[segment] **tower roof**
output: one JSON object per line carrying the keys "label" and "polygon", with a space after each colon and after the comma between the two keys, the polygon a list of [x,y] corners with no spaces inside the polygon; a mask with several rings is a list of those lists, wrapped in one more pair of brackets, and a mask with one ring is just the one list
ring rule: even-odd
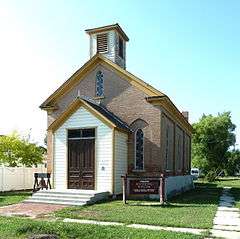
{"label": "tower roof", "polygon": [[129,41],[129,39],[125,32],[122,29],[118,23],[110,25],[108,25],[96,28],[88,29],[85,30],[86,33],[90,35],[90,34],[99,33],[111,30],[116,30],[122,37],[125,41]]}

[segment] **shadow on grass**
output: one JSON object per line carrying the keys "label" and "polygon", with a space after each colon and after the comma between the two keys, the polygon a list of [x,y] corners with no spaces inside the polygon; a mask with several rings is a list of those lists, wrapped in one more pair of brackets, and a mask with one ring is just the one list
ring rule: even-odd
{"label": "shadow on grass", "polygon": [[240,180],[240,177],[231,177],[227,178],[220,178],[216,180],[216,182],[227,181],[235,181]]}
{"label": "shadow on grass", "polygon": [[182,205],[173,204],[169,202],[168,202],[164,204],[147,204],[137,203],[129,202],[131,203],[127,203],[126,205],[136,207],[140,207],[138,206],[142,207],[157,208],[182,208],[191,207],[191,208],[201,207],[204,205],[194,205],[194,206],[189,204],[189,205],[184,204]]}

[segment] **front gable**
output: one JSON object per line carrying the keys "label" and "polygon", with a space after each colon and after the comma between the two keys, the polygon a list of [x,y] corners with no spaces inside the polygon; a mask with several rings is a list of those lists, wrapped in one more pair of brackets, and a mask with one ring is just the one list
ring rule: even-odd
{"label": "front gable", "polygon": [[64,83],[50,96],[40,105],[41,110],[42,109],[48,109],[48,108],[53,106],[57,101],[57,100],[63,96],[68,92],[74,88],[75,88],[77,84],[81,81],[92,71],[96,68],[99,64],[105,67],[114,72],[123,78],[127,81],[132,85],[133,85],[145,93],[149,96],[159,96],[164,95],[163,93],[157,90],[151,86],[135,76],[129,72],[123,69],[114,63],[99,54],[97,54],[87,62],[77,71]]}
{"label": "front gable", "polygon": [[[59,128],[63,126],[61,125],[68,125],[69,122],[68,121],[72,119],[70,118],[76,118],[75,114],[77,114],[76,112],[80,110],[84,110],[90,114],[91,114],[96,118],[107,125],[111,128],[114,128],[115,126],[113,123],[97,112],[91,107],[82,100],[80,99],[76,99],[70,104],[69,104],[66,110],[51,124],[49,125],[48,130],[51,131],[55,132]],[[79,127],[79,124],[78,126],[75,127]]]}
{"label": "front gable", "polygon": [[[98,63],[97,65],[75,84],[75,86],[60,97],[54,102],[54,106],[56,109],[50,112],[49,115],[50,120],[48,125],[52,124],[55,120],[59,118],[62,114],[72,103],[79,95],[88,97],[92,99],[97,101],[101,101],[101,104],[106,106],[115,98],[116,98],[123,94],[123,92],[127,92],[130,88],[135,87],[125,79],[121,77],[112,70],[102,64]],[[104,97],[97,97],[95,92],[96,86],[96,75],[98,71],[102,72],[104,76]],[[142,98],[144,101],[145,93]],[[117,112],[112,112],[115,113]]]}
{"label": "front gable", "polygon": [[[116,111],[116,107],[112,107],[112,105],[119,103],[120,100],[129,106],[127,110],[133,110],[129,108],[135,97],[141,98],[140,102],[144,109],[144,105],[152,104],[152,102],[147,99],[151,98],[162,99],[157,103],[170,112],[174,111],[174,114],[178,116],[174,118],[185,128],[191,131],[191,126],[185,119],[181,113],[166,95],[155,89],[146,83],[99,54],[97,54],[92,58],[81,68],[51,95],[40,107],[50,112],[48,119],[48,126],[52,123],[60,116],[79,94],[85,96],[98,100],[104,105],[129,124],[132,123],[121,117],[126,113],[121,114],[121,111]],[[96,97],[96,75],[99,70],[104,74],[104,97]],[[165,100],[168,100],[168,104],[165,104]],[[155,107],[153,103],[152,107]]]}
{"label": "front gable", "polygon": [[[54,164],[53,168],[54,172],[54,187],[59,190],[66,190],[68,187],[68,165],[68,129],[91,128],[95,128],[96,133],[95,148],[95,167],[96,165],[95,182],[96,190],[103,191],[112,191],[112,181],[113,141],[113,129],[103,122],[91,112],[83,106],[81,106],[73,113],[54,131],[53,144],[54,144],[53,151]],[[101,169],[104,167],[104,170]]]}
{"label": "front gable", "polygon": [[80,107],[85,109],[86,110],[103,123],[113,129],[116,128],[120,131],[127,133],[131,132],[131,131],[128,125],[111,112],[102,105],[95,102],[85,97],[78,97],[70,104],[69,104],[67,108],[53,123],[49,125],[48,130],[49,131],[55,131],[60,127],[67,122],[68,119],[72,117],[72,116]]}

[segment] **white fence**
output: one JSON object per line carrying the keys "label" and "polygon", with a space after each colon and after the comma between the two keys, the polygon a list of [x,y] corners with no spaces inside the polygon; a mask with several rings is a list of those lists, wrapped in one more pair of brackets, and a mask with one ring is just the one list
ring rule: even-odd
{"label": "white fence", "polygon": [[31,189],[33,188],[34,180],[34,173],[38,172],[39,173],[45,173],[46,169],[43,164],[35,168],[35,167],[30,168],[28,167],[8,167],[0,165],[0,191],[7,191],[22,190]]}

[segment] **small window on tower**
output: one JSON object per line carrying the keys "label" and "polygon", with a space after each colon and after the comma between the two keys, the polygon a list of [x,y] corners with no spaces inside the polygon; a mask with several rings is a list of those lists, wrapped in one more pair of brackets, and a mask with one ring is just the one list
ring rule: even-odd
{"label": "small window on tower", "polygon": [[96,75],[96,95],[97,97],[101,97],[104,96],[104,84],[103,73],[100,71],[98,71]]}
{"label": "small window on tower", "polygon": [[106,33],[102,33],[104,34],[98,34],[97,37],[97,52],[100,53],[104,53],[108,51],[108,34]]}
{"label": "small window on tower", "polygon": [[122,59],[123,57],[123,41],[121,37],[119,37],[119,55]]}

